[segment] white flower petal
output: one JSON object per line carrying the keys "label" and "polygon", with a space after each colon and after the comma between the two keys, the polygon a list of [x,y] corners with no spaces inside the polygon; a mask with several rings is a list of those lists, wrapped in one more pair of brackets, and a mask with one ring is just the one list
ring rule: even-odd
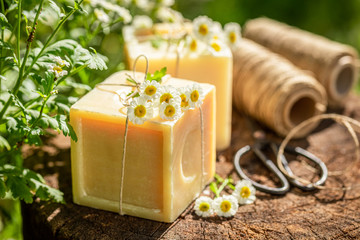
{"label": "white flower petal", "polygon": [[210,198],[205,196],[202,196],[197,199],[196,199],[194,207],[195,212],[198,216],[205,217],[210,217],[214,212],[212,206],[212,202],[214,201]]}
{"label": "white flower petal", "polygon": [[200,107],[202,103],[203,97],[204,99],[204,94],[202,89],[200,85],[198,84],[193,84],[192,87],[190,87],[187,94],[189,95],[189,104],[191,109],[198,107]]}
{"label": "white flower petal", "polygon": [[232,195],[238,199],[239,204],[249,204],[253,203],[256,199],[255,192],[256,194],[256,189],[252,186],[251,182],[247,180],[240,180],[242,181],[238,181],[235,187],[235,189]]}
{"label": "white flower petal", "polygon": [[193,20],[193,32],[196,37],[201,40],[206,42],[210,41],[213,37],[215,33],[214,25],[212,20],[206,16],[199,16]]}
{"label": "white flower petal", "polygon": [[214,199],[213,204],[214,205],[212,205],[215,212],[218,216],[227,217],[231,217],[235,215],[238,209],[238,202],[236,198],[234,196],[230,195],[227,195]]}
{"label": "white flower petal", "polygon": [[[128,108],[128,116],[130,121],[136,124],[142,124],[153,117],[153,107],[151,102],[148,102],[147,98],[141,96],[135,98],[130,102],[130,106]],[[142,111],[141,114],[143,115],[140,115],[136,112],[138,107],[140,107]]]}
{"label": "white flower petal", "polygon": [[241,38],[241,28],[239,24],[238,23],[230,22],[232,23],[227,23],[224,27],[224,31],[225,39],[229,46],[231,47],[235,47],[240,42]]}

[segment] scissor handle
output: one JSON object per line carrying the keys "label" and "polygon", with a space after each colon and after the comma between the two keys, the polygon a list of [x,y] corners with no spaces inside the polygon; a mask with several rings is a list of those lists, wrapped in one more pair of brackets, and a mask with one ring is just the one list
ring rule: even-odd
{"label": "scissor handle", "polygon": [[[272,194],[281,195],[282,195],[289,191],[290,186],[288,181],[286,178],[280,171],[273,162],[264,155],[259,148],[253,148],[249,145],[247,145],[238,150],[234,157],[234,165],[237,172],[239,176],[243,179],[249,180],[255,188],[259,190],[260,191]],[[271,187],[261,184],[258,183],[249,178],[242,170],[241,166],[240,165],[240,160],[243,155],[251,150],[252,148],[254,152],[262,161],[269,169],[271,171],[278,177],[281,183],[281,187],[277,188]]]}
{"label": "scissor handle", "polygon": [[[318,186],[323,185],[325,182],[328,176],[328,171],[326,166],[324,162],[322,161],[317,157],[304,149],[300,147],[295,147],[295,148],[287,146],[284,151],[295,155],[300,155],[305,157],[319,166],[321,174],[320,178],[317,182],[306,185],[305,185],[301,183],[297,180],[292,178],[288,178],[291,184],[305,191],[309,191],[316,190]],[[295,176],[290,168],[287,160],[283,154],[281,158],[282,163],[285,169],[288,173],[291,176]],[[274,152],[277,154],[278,151],[276,147],[276,151],[274,148]]]}

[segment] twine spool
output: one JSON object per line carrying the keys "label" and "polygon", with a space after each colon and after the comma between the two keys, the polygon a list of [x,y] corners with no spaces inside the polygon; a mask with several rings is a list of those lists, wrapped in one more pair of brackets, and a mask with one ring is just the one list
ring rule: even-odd
{"label": "twine spool", "polygon": [[325,38],[267,18],[259,18],[248,21],[244,28],[244,37],[252,40],[285,57],[298,67],[304,70],[310,71],[317,80],[323,85],[327,92],[330,105],[339,105],[352,88],[358,77],[357,60],[358,56],[356,50],[349,46],[335,42]]}
{"label": "twine spool", "polygon": [[[274,130],[281,136],[285,136],[290,130],[303,121],[309,118],[320,114],[325,111],[327,102],[325,90],[314,78],[304,73],[285,59],[269,51],[263,47],[247,39],[243,39],[237,48],[233,50],[234,66],[233,71],[233,101],[235,106],[240,110],[248,114]],[[315,123],[308,126],[297,133],[295,137],[303,137],[318,125]]]}

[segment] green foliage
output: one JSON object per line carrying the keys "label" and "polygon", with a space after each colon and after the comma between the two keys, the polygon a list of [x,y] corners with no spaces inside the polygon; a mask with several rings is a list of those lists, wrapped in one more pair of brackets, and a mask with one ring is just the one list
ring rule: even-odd
{"label": "green foliage", "polygon": [[[52,0],[28,1],[21,0],[22,8],[17,9],[21,2],[6,1],[0,15],[0,145],[0,198],[9,197],[22,200],[27,203],[32,203],[35,197],[45,201],[50,200],[57,202],[63,202],[63,195],[60,191],[47,186],[42,176],[28,169],[23,168],[23,160],[21,156],[21,149],[24,144],[39,146],[43,144],[42,138],[51,129],[70,137],[73,141],[77,141],[76,133],[69,123],[69,113],[70,107],[78,98],[73,96],[79,91],[83,94],[92,88],[78,80],[75,76],[83,71],[98,71],[107,69],[107,58],[97,53],[95,49],[88,46],[91,51],[74,40],[65,38],[56,39],[62,35],[60,30],[72,15],[81,8],[83,0],[77,1],[73,7],[62,5]],[[47,32],[44,38],[43,29]],[[21,12],[24,14],[19,15],[14,13]],[[71,9],[67,11],[63,9]]]}
{"label": "green foliage", "polygon": [[165,66],[164,69],[163,67],[160,71],[158,70],[154,72],[156,73],[152,74],[148,73],[146,79],[147,80],[152,81],[156,81],[160,83],[161,83],[163,77],[166,75],[167,69]]}

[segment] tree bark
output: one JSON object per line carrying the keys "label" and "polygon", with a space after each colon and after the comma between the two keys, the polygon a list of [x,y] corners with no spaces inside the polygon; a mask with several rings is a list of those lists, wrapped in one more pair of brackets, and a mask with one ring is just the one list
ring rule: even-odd
{"label": "tree bark", "polygon": [[[59,137],[48,139],[46,146],[39,148],[28,148],[25,153],[25,165],[43,174],[48,184],[59,189],[64,192],[66,204],[45,203],[37,201],[32,205],[22,204],[23,224],[24,239],[128,239],[356,239],[360,238],[360,198],[359,185],[348,191],[329,188],[360,184],[360,162],[355,163],[345,174],[329,177],[325,185],[328,189],[311,192],[304,192],[293,187],[285,196],[278,196],[257,192],[257,199],[254,204],[240,206],[236,215],[230,219],[220,217],[200,218],[192,211],[193,202],[174,223],[169,224],[128,216],[121,216],[115,213],[90,208],[77,205],[72,202],[72,195],[69,138]],[[350,135],[345,128],[331,121],[323,121],[315,131],[306,138],[290,142],[291,144],[305,148],[322,159],[328,167],[329,171],[342,170],[353,163],[355,159],[355,146]],[[248,121],[239,113],[233,110],[232,146],[226,150],[217,154],[217,173],[223,177],[232,176],[235,181],[239,180],[232,163],[235,152],[245,145],[254,143]],[[264,166],[250,154],[241,160],[241,165],[252,178],[259,182],[274,186],[278,183]],[[337,111],[360,121],[360,97],[351,96],[347,99],[345,108]],[[292,161],[291,165],[297,175],[303,176],[312,181],[316,181],[316,175],[300,161]],[[280,138],[266,128],[267,137],[280,143]]]}

